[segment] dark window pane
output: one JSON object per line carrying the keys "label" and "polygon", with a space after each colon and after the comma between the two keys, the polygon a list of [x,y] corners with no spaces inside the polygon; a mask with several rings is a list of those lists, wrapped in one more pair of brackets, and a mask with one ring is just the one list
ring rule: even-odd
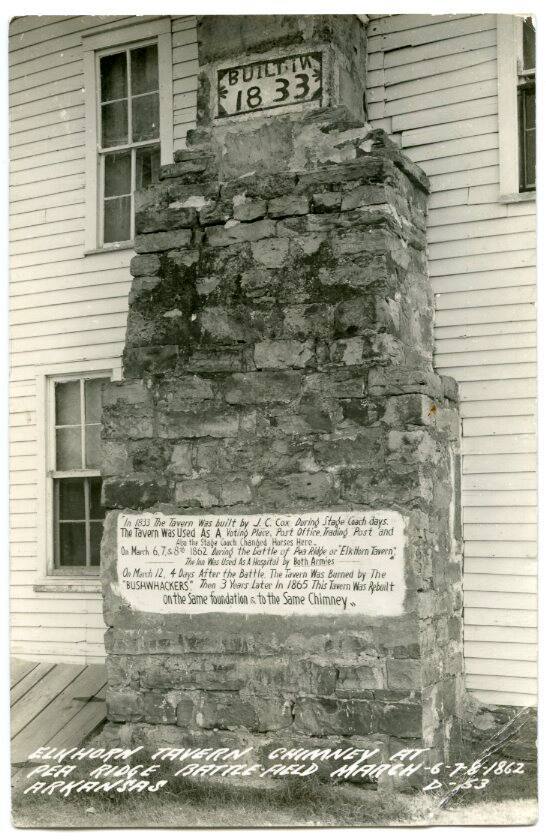
{"label": "dark window pane", "polygon": [[536,64],[536,43],[535,30],[533,25],[532,18],[524,18],[523,25],[523,69],[526,70],[535,68]]}
{"label": "dark window pane", "polygon": [[133,142],[138,142],[158,138],[159,136],[159,93],[154,93],[132,99],[132,136]]}
{"label": "dark window pane", "polygon": [[101,444],[101,439],[100,435],[101,429],[101,425],[87,425],[85,428],[86,452],[86,467],[89,469],[99,469],[102,455]]}
{"label": "dark window pane", "polygon": [[78,380],[67,382],[60,382],[55,384],[55,421],[56,425],[66,425],[77,424],[81,422],[80,409],[80,384]]}
{"label": "dark window pane", "polygon": [[535,189],[536,169],[536,147],[535,112],[535,82],[529,81],[519,87],[518,96],[518,103],[520,170],[520,190],[525,191]]}
{"label": "dark window pane", "polygon": [[57,470],[82,469],[81,439],[81,427],[67,427],[56,430],[56,466]]}
{"label": "dark window pane", "polygon": [[135,95],[158,90],[159,85],[158,80],[158,59],[157,44],[152,44],[131,51],[131,80],[132,94]]}
{"label": "dark window pane", "polygon": [[103,523],[91,523],[90,528],[90,566],[100,566],[100,546],[103,530]]}
{"label": "dark window pane", "polygon": [[102,378],[85,380],[85,419],[86,423],[95,423],[101,421],[102,407],[102,385],[109,380]]}
{"label": "dark window pane", "polygon": [[101,89],[101,102],[124,98],[127,96],[127,67],[126,52],[105,56],[101,58],[100,63]]}
{"label": "dark window pane", "polygon": [[85,532],[85,523],[60,523],[59,528],[58,563],[61,566],[86,566]]}
{"label": "dark window pane", "polygon": [[101,106],[102,120],[102,144],[103,148],[107,148],[124,144],[128,142],[128,133],[127,100]]}
{"label": "dark window pane", "polygon": [[101,505],[101,492],[102,482],[101,478],[89,478],[89,485],[90,515],[90,519],[97,519],[102,520],[105,514],[105,510]]}
{"label": "dark window pane", "polygon": [[144,189],[152,184],[157,183],[159,179],[160,157],[160,146],[155,146],[151,147],[141,147],[136,150],[136,190]]}
{"label": "dark window pane", "polygon": [[131,193],[131,151],[115,153],[105,155],[104,164],[104,193],[105,197],[127,195]]}
{"label": "dark window pane", "polygon": [[536,167],[535,152],[536,144],[535,131],[528,131],[526,135],[525,164],[525,185],[527,189],[531,189],[535,187],[536,179]]}
{"label": "dark window pane", "polygon": [[128,241],[131,237],[131,198],[128,196],[123,198],[107,199],[104,203],[104,243]]}
{"label": "dark window pane", "polygon": [[535,101],[536,99],[534,85],[533,88],[525,91],[524,99],[525,111],[525,129],[527,130],[535,128],[536,124],[536,106]]}
{"label": "dark window pane", "polygon": [[59,480],[59,509],[58,514],[59,520],[85,520],[85,506],[84,479],[75,478]]}

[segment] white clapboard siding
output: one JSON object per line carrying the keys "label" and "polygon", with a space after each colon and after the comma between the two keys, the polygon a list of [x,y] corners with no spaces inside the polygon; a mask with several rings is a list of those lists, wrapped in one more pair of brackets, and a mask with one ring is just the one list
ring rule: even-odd
{"label": "white clapboard siding", "polygon": [[174,144],[175,148],[183,148],[185,144],[186,131],[195,127],[197,84],[197,45],[196,22],[194,17],[173,18],[172,29],[173,61],[173,108]]}
{"label": "white clapboard siding", "polygon": [[431,181],[427,235],[431,281],[436,300],[435,361],[438,371],[455,377],[460,383],[462,426],[462,468],[464,548],[465,661],[467,686],[482,701],[523,705],[536,701],[536,440],[535,429],[536,335],[535,288],[535,202],[499,204],[496,24],[495,15],[374,15],[369,25],[369,54],[370,118],[373,125],[395,131],[405,152],[426,171]]}
{"label": "white clapboard siding", "polygon": [[[99,661],[104,657],[102,603],[99,593],[35,592],[34,583],[43,576],[43,557],[38,556],[38,477],[43,442],[38,439],[36,378],[42,369],[62,371],[63,364],[93,365],[98,370],[119,367],[126,329],[130,250],[84,256],[85,224],[85,143],[82,35],[135,20],[126,16],[28,16],[13,20],[10,30],[10,139],[11,317],[10,354],[11,376],[10,452],[12,654],[54,661]],[[176,128],[175,147],[184,145],[186,130],[194,124],[197,63],[195,18],[172,18],[173,74],[173,124]]]}

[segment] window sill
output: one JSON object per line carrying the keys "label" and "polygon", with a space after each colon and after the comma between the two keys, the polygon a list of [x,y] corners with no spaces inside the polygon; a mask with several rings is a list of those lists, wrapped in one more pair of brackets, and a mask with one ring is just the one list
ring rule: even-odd
{"label": "window sill", "polygon": [[102,587],[100,579],[93,580],[77,579],[60,579],[49,578],[34,582],[33,589],[34,592],[56,593],[75,593],[102,594]]}
{"label": "window sill", "polygon": [[88,256],[92,255],[108,253],[115,253],[129,250],[134,251],[134,242],[132,241],[125,242],[110,246],[105,246],[100,248],[90,249],[84,251],[84,256]]}
{"label": "window sill", "polygon": [[506,204],[524,202],[536,202],[536,192],[524,192],[520,193],[510,194],[504,195],[500,195],[498,201],[502,204]]}

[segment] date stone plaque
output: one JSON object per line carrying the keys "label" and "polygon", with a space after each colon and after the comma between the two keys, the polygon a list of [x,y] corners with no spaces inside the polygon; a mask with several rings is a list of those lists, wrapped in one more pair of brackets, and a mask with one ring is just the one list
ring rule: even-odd
{"label": "date stone plaque", "polygon": [[218,118],[231,117],[310,102],[322,104],[323,84],[323,69],[322,52],[315,51],[295,54],[282,57],[269,58],[217,70]]}
{"label": "date stone plaque", "polygon": [[404,554],[404,520],[400,513],[390,510],[343,512],[310,512],[295,514],[170,515],[157,512],[119,514],[117,565],[119,592],[134,609],[147,612],[192,614],[207,612],[227,612],[312,615],[398,615],[402,613],[405,593]]}

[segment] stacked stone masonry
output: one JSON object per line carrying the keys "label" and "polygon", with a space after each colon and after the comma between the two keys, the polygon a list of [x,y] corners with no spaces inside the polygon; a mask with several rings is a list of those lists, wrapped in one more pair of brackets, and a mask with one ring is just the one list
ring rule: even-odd
{"label": "stacked stone masonry", "polygon": [[[240,742],[379,742],[386,753],[396,744],[424,744],[443,756],[461,703],[462,684],[460,527],[457,494],[459,423],[455,382],[435,374],[432,363],[433,301],[427,273],[425,229],[427,182],[421,171],[401,156],[381,132],[337,125],[333,114],[317,126],[337,152],[305,168],[227,178],[208,132],[190,132],[188,149],[175,154],[175,163],[162,168],[160,184],[139,195],[123,381],[105,386],[103,426],[103,500],[108,513],[102,560],[107,625],[108,715],[124,737],[171,744],[178,738],[207,738],[215,729]],[[115,510],[200,513],[375,509],[397,509],[407,518],[406,573],[407,596],[403,615],[397,618],[246,616],[242,614],[162,615],[134,612],[116,593]]]}

